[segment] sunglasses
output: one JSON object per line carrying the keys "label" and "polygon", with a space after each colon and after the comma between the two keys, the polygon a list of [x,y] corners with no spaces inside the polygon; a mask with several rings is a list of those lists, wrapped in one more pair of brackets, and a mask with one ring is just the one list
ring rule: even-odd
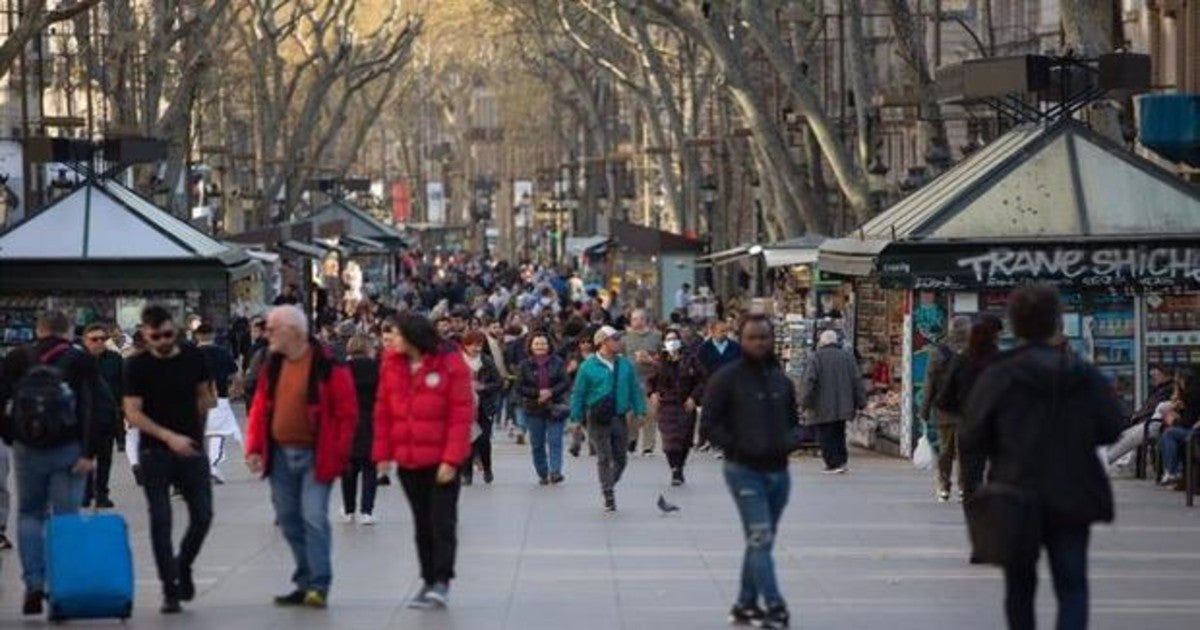
{"label": "sunglasses", "polygon": [[103,343],[109,340],[109,336],[90,336],[85,339],[89,342],[96,343]]}
{"label": "sunglasses", "polygon": [[176,331],[172,330],[168,331],[147,334],[146,337],[151,341],[157,342],[158,341],[168,341],[173,340],[176,336]]}

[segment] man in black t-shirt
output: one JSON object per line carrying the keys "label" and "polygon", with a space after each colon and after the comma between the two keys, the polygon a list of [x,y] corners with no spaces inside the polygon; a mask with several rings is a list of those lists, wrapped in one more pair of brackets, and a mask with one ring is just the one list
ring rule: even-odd
{"label": "man in black t-shirt", "polygon": [[238,367],[231,352],[223,346],[214,343],[214,332],[208,324],[201,324],[194,333],[198,348],[205,358],[216,390],[217,398],[216,407],[208,412],[205,433],[207,454],[209,459],[212,478],[215,483],[224,485],[224,478],[218,466],[224,459],[227,441],[232,439],[240,443],[244,442],[242,432],[229,400],[231,379],[237,375]]}
{"label": "man in black t-shirt", "polygon": [[[149,509],[152,545],[159,576],[163,586],[163,614],[181,613],[180,601],[189,601],[196,595],[191,570],[211,523],[213,515],[212,488],[208,461],[200,449],[204,439],[206,414],[215,406],[216,393],[207,362],[199,349],[180,341],[180,333],[167,309],[151,305],[143,311],[142,322],[147,351],[130,358],[126,364],[124,402],[126,417],[140,431],[139,462]],[[181,542],[178,558],[174,554],[172,541],[170,491],[172,485],[180,491],[188,507],[189,525]]]}

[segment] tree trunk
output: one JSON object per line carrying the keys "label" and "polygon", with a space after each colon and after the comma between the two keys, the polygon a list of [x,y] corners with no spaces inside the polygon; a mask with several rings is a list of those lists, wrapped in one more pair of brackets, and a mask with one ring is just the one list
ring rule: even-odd
{"label": "tree trunk", "polygon": [[768,114],[758,92],[745,82],[746,65],[741,54],[730,40],[726,23],[713,12],[707,20],[697,16],[689,5],[690,20],[700,32],[726,78],[726,86],[741,111],[759,147],[765,153],[768,170],[762,173],[774,176],[776,184],[786,191],[791,203],[775,209],[780,223],[791,237],[803,234],[806,230],[811,233],[828,233],[829,224],[824,205],[813,199],[801,169],[788,149],[781,130],[775,120]]}
{"label": "tree trunk", "polygon": [[848,11],[846,18],[848,25],[849,54],[846,60],[854,93],[854,108],[856,132],[855,154],[860,172],[866,173],[870,167],[874,140],[870,126],[869,110],[874,96],[870,73],[873,60],[873,49],[869,48],[864,32],[862,0],[849,0],[846,4]]}
{"label": "tree trunk", "polygon": [[763,50],[769,62],[784,84],[799,110],[806,118],[841,189],[861,220],[867,220],[871,215],[870,193],[864,171],[856,167],[839,139],[834,125],[821,105],[817,95],[810,83],[805,78],[801,69],[788,52],[778,31],[765,15],[761,5],[753,0],[743,0],[741,7],[749,32]]}

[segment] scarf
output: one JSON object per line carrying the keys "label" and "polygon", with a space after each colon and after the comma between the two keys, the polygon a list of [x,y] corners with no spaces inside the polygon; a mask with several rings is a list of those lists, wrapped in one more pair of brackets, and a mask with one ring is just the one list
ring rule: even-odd
{"label": "scarf", "polygon": [[536,370],[537,383],[539,389],[550,389],[551,385],[551,379],[549,365],[551,356],[547,355],[533,358]]}

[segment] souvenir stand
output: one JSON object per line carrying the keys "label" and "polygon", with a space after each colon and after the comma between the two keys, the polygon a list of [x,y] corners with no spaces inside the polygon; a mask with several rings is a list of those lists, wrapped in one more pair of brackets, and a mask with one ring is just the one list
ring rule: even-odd
{"label": "souvenir stand", "polygon": [[197,314],[220,330],[228,324],[233,297],[245,293],[247,298],[254,298],[249,288],[238,283],[253,283],[262,266],[243,251],[220,242],[156,206],[119,183],[108,180],[91,180],[0,234],[0,353],[33,338],[36,313],[51,308],[65,311],[77,327],[96,321],[115,322],[128,331],[136,327],[142,307],[152,302],[170,307],[180,322],[187,314]]}
{"label": "souvenir stand", "polygon": [[[1123,405],[1130,409],[1145,393],[1149,365],[1181,366],[1200,359],[1200,320],[1194,315],[1200,287],[1200,190],[1070,119],[1051,123],[1020,126],[997,139],[846,238],[830,240],[821,246],[820,268],[851,279],[855,296],[854,327],[857,347],[878,382],[900,380],[900,452],[910,454],[921,426],[914,420],[922,398],[926,364],[954,314],[975,317],[988,311],[1002,317],[1009,292],[1027,282],[1046,282],[1059,286],[1065,304],[1062,332],[1076,353],[1097,365],[1119,392]],[[1015,344],[1007,324],[1002,346]]]}

